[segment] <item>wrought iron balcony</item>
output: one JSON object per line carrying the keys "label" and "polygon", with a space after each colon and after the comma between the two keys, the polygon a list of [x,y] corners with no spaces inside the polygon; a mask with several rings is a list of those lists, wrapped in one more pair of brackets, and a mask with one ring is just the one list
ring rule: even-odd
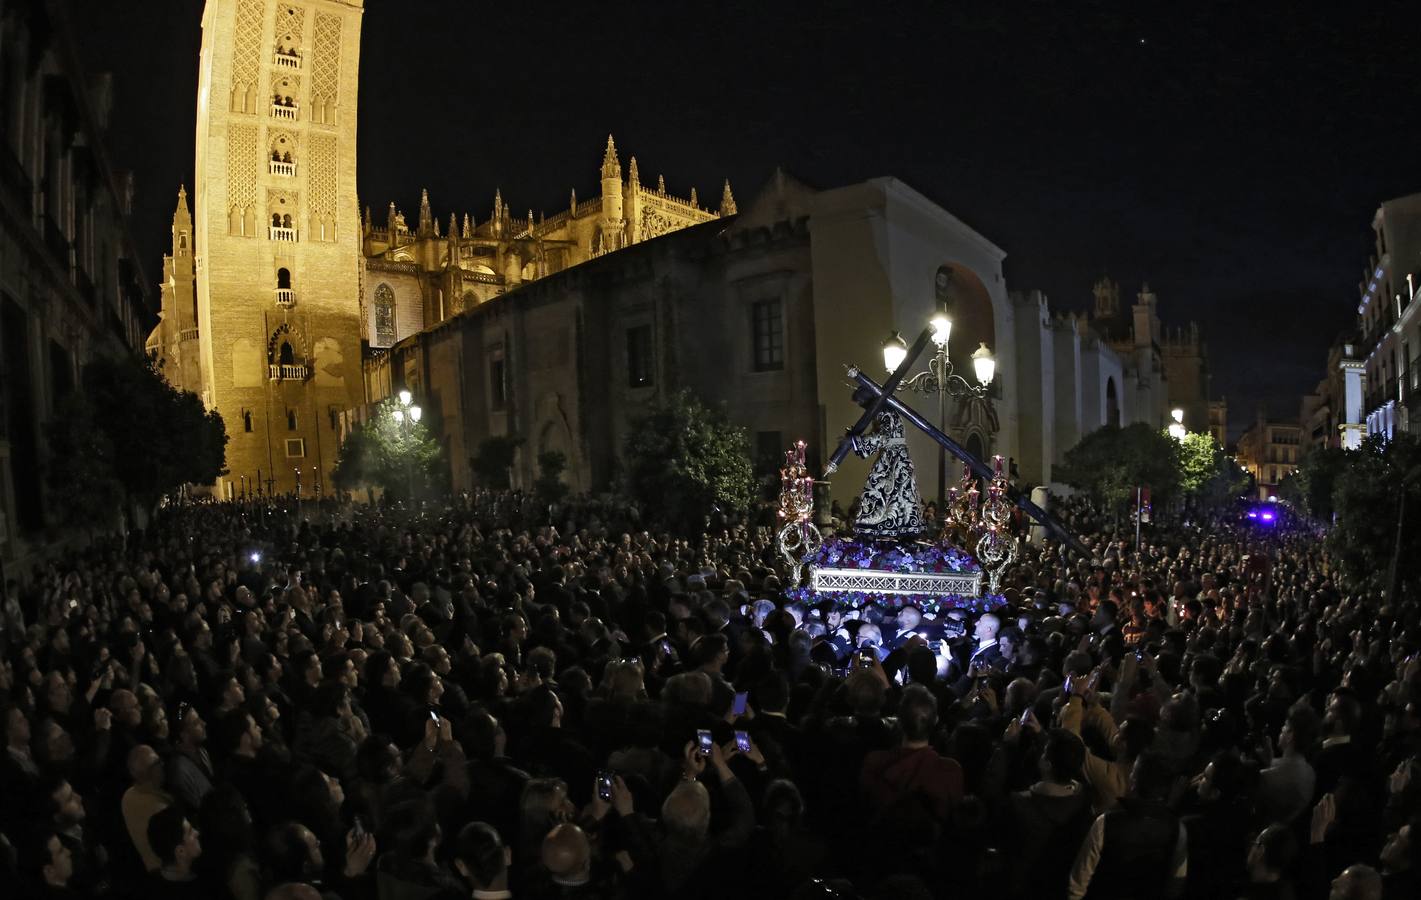
{"label": "wrought iron balcony", "polygon": [[305,381],[308,377],[308,369],[307,365],[283,364],[270,364],[269,369],[269,381]]}

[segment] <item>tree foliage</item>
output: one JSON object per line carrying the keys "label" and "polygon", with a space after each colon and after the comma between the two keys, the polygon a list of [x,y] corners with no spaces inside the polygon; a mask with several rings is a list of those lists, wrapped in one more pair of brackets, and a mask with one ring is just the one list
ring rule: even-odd
{"label": "tree foliage", "polygon": [[[1398,583],[1415,587],[1421,579],[1421,555],[1414,551],[1421,531],[1421,438],[1399,432],[1389,443],[1376,436],[1366,439],[1358,450],[1346,451],[1338,462],[1332,489],[1332,506],[1337,516],[1325,542],[1345,581],[1353,584],[1384,588],[1394,553],[1398,562]],[[1404,532],[1397,534],[1402,503],[1406,504]]]}
{"label": "tree foliage", "polygon": [[746,512],[755,495],[756,488],[746,431],[729,423],[722,411],[707,407],[688,391],[681,391],[633,422],[624,446],[625,476],[629,493],[640,503],[644,516],[670,530],[685,534],[698,533],[715,509],[731,515]]}
{"label": "tree foliage", "polygon": [[403,422],[397,421],[394,414],[400,406],[394,399],[376,404],[369,419],[351,432],[341,445],[332,477],[338,488],[349,491],[364,487],[375,487],[390,495],[408,498],[412,490],[416,496],[427,496],[443,485],[446,471],[442,446],[423,421],[415,422],[406,417]]}
{"label": "tree foliage", "polygon": [[537,459],[539,474],[533,485],[534,497],[540,509],[545,509],[562,501],[568,494],[569,488],[563,481],[561,476],[567,465],[566,455],[560,451],[551,450],[540,453]]}
{"label": "tree foliage", "polygon": [[1190,432],[1179,444],[1180,473],[1179,489],[1184,496],[1199,506],[1213,507],[1232,502],[1247,492],[1252,478],[1236,464],[1221,448],[1209,432]]}
{"label": "tree foliage", "polygon": [[1175,496],[1180,487],[1182,466],[1180,443],[1163,432],[1143,423],[1135,423],[1125,427],[1105,426],[1087,435],[1065,455],[1064,463],[1056,469],[1056,477],[1062,482],[1085,492],[1105,508],[1118,512],[1133,501],[1135,488],[1141,486],[1148,487],[1156,504]]}
{"label": "tree foliage", "polygon": [[1283,480],[1279,487],[1279,496],[1317,521],[1325,523],[1331,520],[1334,511],[1333,494],[1337,481],[1347,464],[1348,452],[1339,448],[1311,448],[1303,457],[1297,469]]}
{"label": "tree foliage", "polygon": [[494,490],[507,490],[511,484],[510,474],[514,463],[517,449],[525,442],[521,437],[506,435],[486,438],[480,443],[476,455],[470,459],[471,469],[481,486]]}
{"label": "tree foliage", "polygon": [[[173,388],[161,375],[160,366],[153,357],[129,356],[113,358],[101,357],[85,366],[83,374],[84,400],[66,411],[75,418],[62,426],[61,445],[55,449],[52,471],[82,473],[96,489],[105,490],[101,468],[105,468],[129,500],[150,507],[164,494],[186,484],[211,484],[224,470],[226,430],[219,412],[205,410],[198,395]],[[68,457],[69,453],[101,451],[107,464],[100,468]]]}
{"label": "tree foliage", "polygon": [[113,446],[107,435],[97,427],[91,404],[83,393],[73,393],[59,404],[55,417],[46,427],[49,456],[46,472],[47,487],[52,509],[57,510],[58,524],[70,528],[79,528],[89,532],[107,530],[116,524],[124,499],[124,488],[115,474]]}

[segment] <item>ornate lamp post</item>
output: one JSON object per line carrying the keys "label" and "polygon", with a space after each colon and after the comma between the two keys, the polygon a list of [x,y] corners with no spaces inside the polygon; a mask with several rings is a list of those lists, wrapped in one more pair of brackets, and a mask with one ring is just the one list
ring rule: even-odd
{"label": "ornate lamp post", "polygon": [[[948,397],[960,400],[986,400],[995,375],[996,361],[984,342],[970,357],[978,384],[974,385],[956,373],[947,348],[953,324],[946,303],[940,301],[937,311],[930,321],[931,338],[936,350],[929,359],[927,370],[905,378],[899,385],[899,390],[907,389],[924,395],[936,395],[938,400],[939,428],[947,432],[946,407]],[[884,343],[882,352],[885,366],[889,372],[895,371],[907,355],[909,345],[895,330]],[[938,453],[938,510],[942,516],[947,495],[946,450],[939,444]]]}
{"label": "ornate lamp post", "polygon": [[406,444],[404,451],[406,458],[408,500],[413,507],[414,493],[413,465],[409,455],[410,449],[407,445],[414,427],[422,418],[422,408],[413,402],[413,396],[409,390],[401,390],[397,396],[398,404],[392,409],[392,416],[400,431],[402,442]]}

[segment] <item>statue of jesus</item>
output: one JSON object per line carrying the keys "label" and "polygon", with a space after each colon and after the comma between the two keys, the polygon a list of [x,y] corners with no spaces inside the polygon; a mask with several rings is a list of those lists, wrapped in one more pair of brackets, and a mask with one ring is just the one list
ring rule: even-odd
{"label": "statue of jesus", "polygon": [[880,453],[872,466],[860,497],[859,510],[853,529],[861,538],[888,541],[906,541],[914,539],[925,530],[920,499],[901,419],[894,411],[883,411],[877,415],[874,435],[853,437],[852,448],[856,455],[866,458],[876,452]]}

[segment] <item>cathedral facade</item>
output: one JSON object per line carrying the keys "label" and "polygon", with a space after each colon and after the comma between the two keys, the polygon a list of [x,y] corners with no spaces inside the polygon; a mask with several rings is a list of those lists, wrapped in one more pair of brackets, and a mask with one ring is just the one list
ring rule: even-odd
{"label": "cathedral facade", "polygon": [[482,222],[465,211],[461,219],[451,211],[446,231],[440,232],[440,217],[433,214],[427,192],[422,194],[417,223],[412,228],[393,202],[388,205],[382,227],[377,227],[368,206],[365,213],[361,246],[363,259],[362,320],[370,349],[380,350],[527,283],[631,245],[737,212],[729,181],[725,182],[716,212],[701,207],[694,187],[686,199],[669,194],[660,175],[654,188],[642,183],[635,155],[630,157],[625,176],[613,137],[609,135],[600,168],[600,196],[579,200],[574,189],[567,207],[550,216],[517,215],[496,191],[490,216]]}

